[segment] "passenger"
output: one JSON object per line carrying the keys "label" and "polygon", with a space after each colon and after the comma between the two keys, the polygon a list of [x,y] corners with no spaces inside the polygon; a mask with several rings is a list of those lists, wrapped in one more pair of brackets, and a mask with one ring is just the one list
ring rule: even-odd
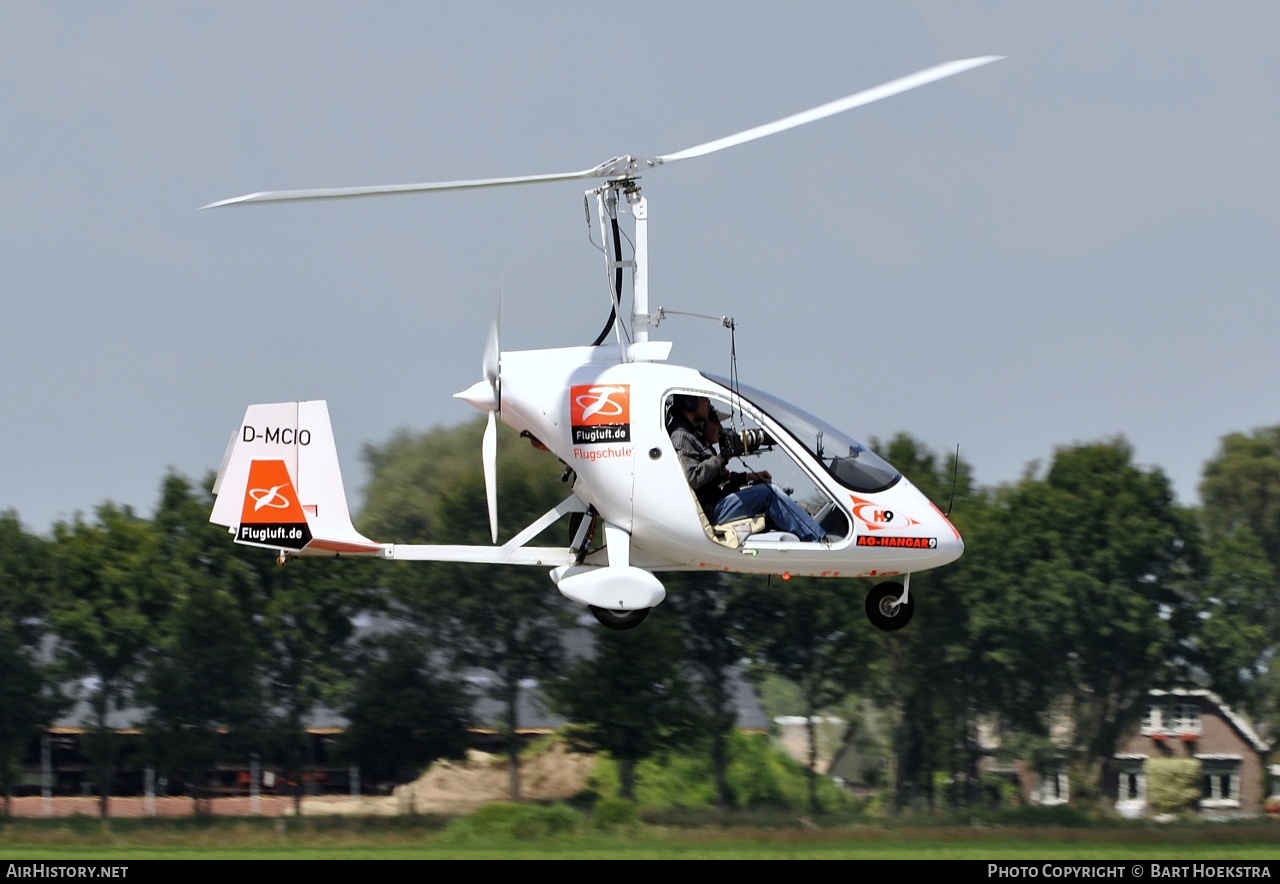
{"label": "passenger", "polygon": [[727,470],[727,459],[712,448],[719,440],[722,427],[720,418],[706,397],[678,396],[673,406],[670,431],[673,443],[679,455],[688,480],[709,520],[715,525],[763,514],[777,530],[793,534],[803,542],[826,541],[825,533],[812,517],[780,488],[772,483],[770,473],[737,473]]}

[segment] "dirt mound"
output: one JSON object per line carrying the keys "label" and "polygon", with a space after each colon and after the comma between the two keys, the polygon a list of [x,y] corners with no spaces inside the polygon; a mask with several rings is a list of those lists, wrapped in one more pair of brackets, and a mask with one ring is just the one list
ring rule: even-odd
{"label": "dirt mound", "polygon": [[[472,751],[464,763],[439,761],[417,781],[398,787],[392,797],[403,807],[419,813],[453,813],[468,812],[486,803],[510,800],[510,770],[505,758]],[[520,766],[521,794],[525,800],[553,800],[569,798],[583,790],[595,764],[594,757],[570,752],[558,742],[534,757],[523,759]]]}
{"label": "dirt mound", "polygon": [[[304,799],[303,815],[345,814],[360,815],[394,815],[412,813],[466,814],[485,804],[510,800],[510,772],[505,757],[470,751],[465,762],[437,761],[419,780],[397,787],[390,796],[351,798],[328,796]],[[595,757],[569,752],[558,742],[536,756],[522,759],[520,767],[521,795],[524,800],[557,800],[571,797],[584,789],[595,765]]]}

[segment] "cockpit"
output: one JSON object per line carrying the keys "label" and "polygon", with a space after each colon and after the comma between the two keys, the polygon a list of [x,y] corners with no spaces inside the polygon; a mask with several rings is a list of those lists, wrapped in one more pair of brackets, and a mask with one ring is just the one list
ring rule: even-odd
{"label": "cockpit", "polygon": [[[723,416],[723,428],[717,420],[718,439],[708,439],[729,462],[727,477],[712,487],[705,483],[712,480],[697,470],[687,476],[709,538],[732,548],[752,537],[751,543],[759,546],[761,532],[778,532],[802,543],[815,534],[830,548],[852,538],[848,495],[837,492],[840,487],[859,494],[873,494],[893,488],[903,478],[895,468],[862,443],[802,409],[755,388],[705,373],[701,376],[722,389],[718,392],[698,392],[689,388],[672,388],[665,398],[668,432],[674,432],[674,415],[682,402],[709,401],[709,412]],[[764,482],[777,493],[769,500],[788,512],[769,512],[769,520],[743,527],[725,521],[736,508],[724,502],[756,494],[745,487]],[[707,423],[694,421],[699,435]],[[690,443],[681,441],[681,450]]]}
{"label": "cockpit", "polygon": [[774,396],[742,383],[732,383],[727,379],[704,373],[705,377],[730,389],[735,389],[743,399],[771,418],[801,446],[807,450],[837,482],[850,490],[865,493],[874,493],[889,489],[899,481],[901,474],[890,464],[865,445],[801,409]]}

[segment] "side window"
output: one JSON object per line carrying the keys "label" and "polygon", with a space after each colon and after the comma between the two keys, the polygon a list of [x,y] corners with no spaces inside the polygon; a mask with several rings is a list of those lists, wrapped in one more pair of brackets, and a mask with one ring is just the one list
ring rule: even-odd
{"label": "side window", "polygon": [[750,414],[742,410],[734,412],[727,401],[712,398],[712,405],[723,418],[725,434],[734,434],[743,440],[747,452],[730,460],[729,469],[738,472],[770,474],[772,483],[779,486],[813,516],[819,518],[828,534],[835,538],[845,537],[849,532],[848,524],[828,493],[820,488],[786,448],[781,444]]}

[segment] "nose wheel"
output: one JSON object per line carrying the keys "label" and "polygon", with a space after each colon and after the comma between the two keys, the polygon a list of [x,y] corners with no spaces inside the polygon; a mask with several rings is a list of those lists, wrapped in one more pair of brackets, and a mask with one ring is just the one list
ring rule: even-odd
{"label": "nose wheel", "polygon": [[874,626],[883,631],[896,631],[907,625],[914,615],[914,600],[910,598],[906,586],[895,583],[881,583],[873,587],[866,596],[865,609],[868,618]]}

